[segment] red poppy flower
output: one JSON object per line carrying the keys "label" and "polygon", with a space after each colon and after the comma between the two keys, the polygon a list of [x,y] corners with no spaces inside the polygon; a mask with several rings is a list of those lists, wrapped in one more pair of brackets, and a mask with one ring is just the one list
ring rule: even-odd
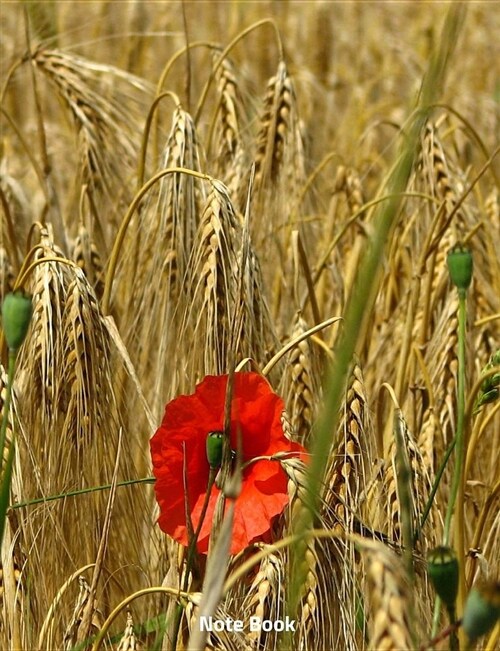
{"label": "red poppy flower", "polygon": [[[206,453],[206,440],[209,432],[223,430],[224,408],[228,375],[205,377],[192,395],[181,395],[166,405],[164,420],[150,442],[152,456],[156,495],[160,508],[159,526],[182,545],[188,545],[185,508],[184,483],[186,474],[189,507],[193,526],[196,531],[206,492],[209,475],[209,465]],[[284,408],[283,400],[272,391],[267,381],[257,373],[235,373],[231,413],[231,448],[237,449],[237,431],[241,432],[244,463],[257,456],[269,456],[279,452],[290,452],[299,455],[305,450],[298,444],[292,442],[284,436],[281,419]],[[288,502],[287,478],[278,461],[260,460],[247,466],[243,471],[242,490],[236,501],[231,549],[232,554],[238,553],[252,542],[269,538],[272,520],[283,511]],[[198,549],[202,554],[207,552],[212,521],[219,490],[213,485],[207,510],[198,539]]]}

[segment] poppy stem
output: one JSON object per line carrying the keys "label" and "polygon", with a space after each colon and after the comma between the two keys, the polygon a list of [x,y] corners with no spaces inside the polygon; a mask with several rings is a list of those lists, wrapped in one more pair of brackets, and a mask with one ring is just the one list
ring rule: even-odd
{"label": "poppy stem", "polygon": [[[187,592],[189,581],[189,577],[193,568],[195,557],[197,554],[197,542],[205,518],[209,503],[212,490],[218,470],[218,468],[210,468],[209,476],[207,484],[207,488],[199,520],[195,531],[189,543],[186,559],[186,566],[182,589],[183,593]],[[182,604],[178,602],[174,617],[172,641],[172,651],[175,651],[180,628],[183,610]]]}

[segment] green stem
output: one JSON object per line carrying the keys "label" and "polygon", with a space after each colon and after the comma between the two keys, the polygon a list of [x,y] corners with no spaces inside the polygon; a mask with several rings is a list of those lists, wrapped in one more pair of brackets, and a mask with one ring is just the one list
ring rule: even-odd
{"label": "green stem", "polygon": [[6,390],[6,395],[1,423],[0,434],[0,477],[1,481],[0,490],[0,547],[3,541],[3,536],[7,511],[8,507],[15,442],[14,435],[10,441],[8,455],[4,466],[4,456],[6,441],[7,425],[8,427],[12,391],[12,387],[15,371],[17,352],[16,350],[9,350],[8,361],[8,374]]}
{"label": "green stem", "polygon": [[0,461],[0,468],[3,472],[3,454],[6,441],[6,433],[8,424],[12,390],[12,385],[15,369],[16,355],[16,351],[9,351],[8,362],[8,375],[6,391],[6,397],[2,417],[0,435],[0,450],[2,454]]}
{"label": "green stem", "polygon": [[462,477],[464,464],[464,426],[465,404],[465,363],[466,341],[466,290],[459,289],[458,338],[458,380],[457,403],[457,425],[455,437],[456,447],[456,455],[454,472],[445,521],[443,545],[448,546],[450,541],[451,527],[451,522],[455,509],[455,505]]}
{"label": "green stem", "polygon": [[[458,376],[457,399],[457,422],[456,431],[453,443],[456,448],[456,454],[453,478],[445,519],[443,545],[449,546],[451,531],[451,524],[460,487],[462,487],[465,455],[464,425],[465,421],[465,386],[466,364],[466,289],[458,288],[459,303],[458,320]],[[456,538],[460,540],[460,549],[457,554],[460,570],[460,584],[464,573],[463,546],[463,493],[460,501],[454,530]],[[435,603],[432,634],[435,635],[438,626],[441,601],[438,596]],[[452,642],[450,637],[450,650]]]}
{"label": "green stem", "polygon": [[456,625],[456,611],[454,607],[448,607],[448,613],[451,630],[449,641],[449,647],[450,651],[459,651],[459,646]]}
{"label": "green stem", "polygon": [[[16,503],[10,506],[11,509],[16,509],[66,498],[110,489],[112,485],[110,484],[106,484],[100,486],[81,489],[34,499]],[[148,483],[151,484],[155,482],[155,478],[153,477],[140,478],[142,479],[126,480],[116,484],[117,487],[127,486],[144,483]]]}
{"label": "green stem", "polygon": [[415,533],[414,542],[416,543],[420,536],[422,530],[425,525],[427,518],[429,514],[443,474],[449,459],[455,447],[456,442],[455,437],[447,449],[440,467],[436,475],[431,492],[422,516],[418,530]]}

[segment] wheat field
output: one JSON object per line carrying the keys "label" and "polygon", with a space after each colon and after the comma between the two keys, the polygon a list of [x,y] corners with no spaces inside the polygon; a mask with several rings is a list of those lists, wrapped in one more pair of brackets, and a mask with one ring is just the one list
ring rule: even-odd
{"label": "wheat field", "polygon": [[[11,408],[5,413],[7,350],[3,344],[0,404],[7,434],[3,455],[14,452],[9,505],[1,550],[0,649],[295,651],[500,648],[500,623],[474,642],[453,630],[426,571],[427,552],[445,543],[456,549],[460,570],[457,615],[460,619],[471,586],[489,583],[498,608],[500,553],[500,433],[499,390],[500,311],[499,110],[500,13],[493,2],[184,2],[117,1],[59,2],[3,2],[0,12],[1,124],[0,198],[1,202],[0,278],[2,297],[20,285],[32,296],[33,313],[29,333],[18,355]],[[286,404],[285,436],[305,446],[310,462],[284,461],[290,504],[273,523],[272,540],[253,544],[234,556],[215,549],[190,578],[183,548],[159,528],[149,444],[169,401],[191,392],[205,376],[226,374],[233,369],[262,373]],[[200,612],[224,619],[294,619],[296,631],[215,631],[200,636]],[[446,256],[459,244],[471,251],[475,267],[464,303],[450,279]],[[462,472],[453,519],[449,514],[457,466]]]}

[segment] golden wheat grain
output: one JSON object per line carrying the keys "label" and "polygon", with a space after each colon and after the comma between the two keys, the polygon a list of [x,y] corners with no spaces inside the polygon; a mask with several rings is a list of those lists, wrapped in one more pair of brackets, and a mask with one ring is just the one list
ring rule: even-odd
{"label": "golden wheat grain", "polygon": [[[355,168],[338,165],[334,183],[335,213],[331,224],[337,226],[340,220],[350,218],[360,210],[365,201],[361,180],[359,174]],[[349,294],[362,250],[366,244],[365,214],[361,213],[354,224],[354,228],[349,230],[341,243],[339,253],[344,262],[344,267],[342,277],[344,284],[344,300]],[[345,205],[341,207],[338,200],[339,196],[343,196]],[[333,238],[333,233],[329,236]]]}
{"label": "golden wheat grain", "polygon": [[[204,199],[203,189],[194,178],[188,175],[175,173],[163,179],[160,186],[160,194],[155,211],[152,216],[151,225],[154,229],[154,237],[164,238],[169,250],[174,250],[176,258],[176,271],[182,278],[192,247],[198,222],[199,201]],[[162,168],[178,167],[196,171],[200,171],[200,158],[197,131],[192,118],[189,114],[178,107],[174,113],[172,120],[172,125],[162,158]],[[157,217],[159,211],[162,217],[159,223]]]}
{"label": "golden wheat grain", "polygon": [[[216,155],[218,164],[221,165],[221,171],[232,172],[231,163],[235,158],[238,149],[241,148],[240,121],[241,101],[235,69],[231,61],[225,58],[217,69],[215,79],[218,96],[217,127],[217,136],[216,140],[218,144]],[[220,53],[215,52],[213,56],[215,63],[219,58]]]}
{"label": "golden wheat grain", "polygon": [[105,359],[108,353],[105,347],[106,338],[100,318],[96,299],[89,287],[77,273],[68,287],[62,325],[63,351],[64,364],[63,369],[63,378],[57,398],[59,406],[67,413],[63,428],[63,435],[73,438],[75,446],[85,445],[102,427],[103,419],[112,417],[110,405],[106,398],[107,382],[106,365],[95,361]]}
{"label": "golden wheat grain", "polygon": [[[248,158],[242,137],[241,121],[244,109],[236,69],[230,59],[226,58],[218,67],[215,75],[217,94],[217,112],[215,118],[215,128],[214,143],[210,143],[213,149],[214,169],[213,176],[223,181],[228,188],[231,195],[235,197],[237,202],[242,201],[244,196],[244,182],[249,164]],[[219,58],[219,53],[214,53],[214,64]]]}
{"label": "golden wheat grain", "polygon": [[279,180],[280,176],[284,176],[287,190],[292,192],[297,191],[294,187],[304,174],[304,167],[302,140],[300,132],[294,85],[284,61],[280,61],[276,75],[269,80],[266,93],[259,131],[256,142],[255,167],[255,190],[257,195],[268,189]]}
{"label": "golden wheat grain", "polygon": [[340,531],[353,531],[353,514],[359,513],[359,497],[369,480],[369,460],[372,454],[371,443],[369,413],[363,375],[360,366],[355,363],[347,391],[345,405],[339,429],[338,445],[334,449],[325,478],[324,501],[324,517],[332,526]]}
{"label": "golden wheat grain", "polygon": [[[247,644],[245,631],[241,631],[228,632],[227,630],[217,631],[214,630],[208,634],[208,639],[204,651],[251,651],[252,647]],[[188,624],[188,629],[186,633],[186,644],[187,642],[187,633],[192,632],[195,624],[199,624],[198,616],[201,594],[196,592],[189,595],[185,611]],[[214,620],[224,621],[241,619],[241,610],[231,611],[223,605],[220,604],[213,616]],[[189,648],[183,643],[176,648],[186,649]]]}
{"label": "golden wheat grain", "polygon": [[[242,293],[239,298],[243,314],[241,345],[241,354],[250,356],[257,360],[265,360],[273,356],[279,346],[275,327],[270,314],[266,296],[266,289],[262,274],[261,264],[251,241],[248,246],[246,261],[242,272]],[[241,251],[237,264],[242,268],[241,260],[243,251]]]}
{"label": "golden wheat grain", "polygon": [[237,300],[237,253],[241,239],[241,224],[237,217],[226,188],[222,183],[214,181],[200,220],[196,244],[194,247],[187,285],[191,299],[184,314],[184,324],[191,323],[192,330],[188,332],[185,324],[181,336],[181,340],[190,339],[185,343],[191,348],[193,338],[201,344],[198,356],[192,355],[194,366],[199,369],[196,373],[221,373],[227,369],[233,310]]}
{"label": "golden wheat grain", "polygon": [[[269,553],[261,562],[254,578],[245,596],[241,609],[245,622],[249,622],[251,617],[257,617],[262,620],[266,619],[277,620],[280,616],[280,605],[283,599],[283,584],[284,576],[283,557],[277,553]],[[261,630],[256,631],[248,631],[246,637],[247,649],[259,649],[263,647],[273,647],[274,640],[270,640],[274,636]]]}
{"label": "golden wheat grain", "polygon": [[[360,366],[356,363],[353,368],[346,394],[346,398],[338,432],[337,444],[333,448],[325,477],[323,516],[327,525],[339,533],[359,531],[361,526],[364,535],[366,527],[362,522],[373,525],[375,523],[369,510],[363,503],[361,496],[365,492],[371,476],[371,461],[373,453],[372,429],[370,419],[364,379]],[[359,599],[359,587],[361,567],[353,545],[350,541],[338,542],[337,553],[341,553],[343,561],[334,563],[334,568],[338,577],[336,590],[339,603],[338,610],[339,630],[335,639],[337,644],[342,644],[345,648],[354,649],[359,647],[361,634],[352,623],[356,621],[356,604]]]}
{"label": "golden wheat grain", "polygon": [[442,311],[437,319],[435,328],[426,350],[425,359],[432,385],[442,387],[436,396],[435,412],[439,417],[441,439],[435,439],[434,455],[439,455],[452,440],[456,417],[457,358],[456,354],[458,321],[457,319],[458,299],[454,293],[448,296]]}
{"label": "golden wheat grain", "polygon": [[[302,552],[300,556],[301,572],[304,579],[301,596],[296,641],[297,648],[306,649],[315,649],[320,638],[325,645],[334,648],[339,645],[351,649],[351,631],[341,623],[346,621],[345,604],[340,603],[338,596],[341,590],[341,575],[343,563],[339,563],[339,558],[346,559],[346,549],[342,540],[318,541],[314,538],[307,538],[303,543]],[[284,458],[279,460],[289,479],[288,489],[290,497],[289,518],[289,528],[293,531],[294,524],[301,516],[302,510],[307,507],[308,501],[306,465],[301,460],[293,458]],[[327,527],[326,523],[318,512],[315,518],[318,526]]]}
{"label": "golden wheat grain", "polygon": [[436,436],[438,436],[438,431],[439,423],[437,419],[434,407],[430,407],[423,413],[422,426],[420,430],[418,442],[419,447],[422,457],[424,466],[431,477],[435,477],[435,466],[434,443]]}
{"label": "golden wheat grain", "polygon": [[[51,412],[55,408],[56,374],[62,364],[60,347],[57,342],[57,336],[60,331],[65,294],[70,281],[68,267],[52,262],[48,262],[35,267],[32,284],[33,306],[33,313],[31,330],[29,364],[32,375],[30,384],[31,392],[27,391],[28,400],[26,407],[31,411],[40,409],[42,422],[51,418]],[[36,259],[59,257],[64,258],[62,250],[54,244],[48,229],[41,232],[40,248],[36,255]],[[37,440],[38,431],[32,444],[39,449],[44,449],[43,440]],[[23,366],[23,360],[29,361],[26,349],[20,360],[20,365]]]}
{"label": "golden wheat grain", "polygon": [[[197,178],[182,173],[173,173],[164,177],[146,200],[130,237],[125,244],[125,255],[119,274],[119,284],[126,297],[122,304],[127,307],[121,318],[126,343],[141,342],[139,346],[134,345],[138,373],[140,378],[150,377],[153,384],[151,406],[155,414],[161,413],[166,395],[176,387],[171,385],[172,374],[170,361],[176,358],[177,341],[172,332],[178,332],[182,318],[182,307],[177,301],[184,302],[185,278],[199,220],[200,205],[204,200],[204,188]],[[195,126],[191,116],[179,106],[174,112],[171,127],[161,159],[160,168],[184,168],[196,171],[200,170],[200,157]],[[145,320],[141,316],[146,313],[151,317]]]}
{"label": "golden wheat grain", "polygon": [[[461,185],[455,173],[452,177],[448,158],[438,136],[439,125],[427,124],[423,138],[422,152],[423,162],[422,172],[426,178],[426,190],[444,204],[438,229],[447,221],[450,215],[455,208],[461,189]],[[432,257],[431,267],[433,276],[430,290],[431,298],[431,315],[435,314],[444,300],[448,281],[448,271],[446,265],[446,256],[453,244],[464,237],[466,230],[466,221],[463,207],[455,214],[452,228],[447,228],[440,240],[437,248]]]}
{"label": "golden wheat grain", "polygon": [[7,393],[7,375],[2,365],[0,363],[0,415],[2,420],[6,418],[5,444],[4,449],[0,451],[3,458],[2,469],[7,461],[9,454],[9,450],[13,440],[12,421],[12,414],[13,410],[12,406],[9,413],[4,413],[4,407]]}
{"label": "golden wheat grain", "polygon": [[34,63],[50,79],[65,102],[75,122],[80,141],[82,184],[87,184],[91,191],[112,194],[123,177],[124,168],[134,160],[136,151],[133,132],[129,129],[130,119],[118,97],[111,97],[99,89],[99,74],[125,79],[145,92],[146,88],[143,82],[110,66],[100,66],[68,52],[39,48],[35,54]]}
{"label": "golden wheat grain", "polygon": [[123,635],[117,647],[116,651],[141,651],[142,646],[137,639],[134,630],[134,625],[132,615],[128,610],[127,615],[126,627]]}
{"label": "golden wheat grain", "polygon": [[[471,312],[475,319],[481,319],[486,318],[498,311],[498,297],[500,293],[500,247],[497,235],[500,231],[500,214],[498,198],[498,191],[495,187],[486,197],[483,206],[478,206],[479,214],[485,216],[483,228],[479,229],[470,243],[475,265],[472,285],[468,300],[474,304],[467,309]],[[490,337],[497,340],[500,335],[500,329],[497,322],[493,321],[479,333],[476,348],[478,355],[476,368],[478,369],[484,365],[485,361],[495,350],[494,346],[490,349],[483,349],[482,343]],[[479,260],[488,260],[488,264],[478,264]],[[471,219],[470,228],[474,226]]]}
{"label": "golden wheat grain", "polygon": [[[26,345],[19,357],[20,389],[25,397],[20,414],[26,433],[19,437],[20,464],[14,477],[14,487],[21,481],[25,498],[57,494],[71,489],[109,484],[115,461],[119,431],[124,428],[130,396],[125,396],[119,410],[111,366],[109,337],[95,296],[82,271],[77,267],[55,261],[40,263],[33,272],[33,322]],[[100,536],[100,522],[105,510],[105,494],[95,494],[73,502],[70,509],[63,501],[50,503],[20,519],[17,535],[30,553],[27,570],[33,577],[30,606],[36,618],[40,617],[67,576],[96,553]],[[118,495],[114,512],[117,522],[127,522],[128,539],[127,558],[135,543],[139,552],[140,529],[145,525],[140,511],[130,520],[132,502],[143,501],[140,495],[124,492]],[[125,441],[121,471],[125,477],[135,476],[136,443],[129,436]],[[118,528],[109,543],[110,566],[126,567],[125,552]],[[41,255],[62,257],[62,253],[51,243],[48,233],[42,236]],[[35,570],[50,556],[54,543],[60,547],[60,554],[50,562],[50,573],[41,574]],[[123,575],[120,584],[107,585],[107,591],[122,593],[130,579]],[[61,635],[55,627],[52,632],[51,643]]]}
{"label": "golden wheat grain", "polygon": [[80,225],[78,233],[73,245],[72,258],[82,270],[91,286],[93,287],[97,298],[101,298],[104,290],[103,277],[103,266],[101,256],[95,243],[94,243],[88,230],[84,225]]}
{"label": "golden wheat grain", "polygon": [[[431,480],[424,463],[423,457],[402,415],[400,416],[400,424],[403,434],[403,440],[407,465],[410,471],[409,488],[411,499],[412,512],[407,515],[412,518],[412,526],[413,532],[417,529],[431,489]],[[385,469],[383,483],[383,491],[386,501],[386,516],[382,519],[389,524],[388,534],[391,541],[402,544],[402,513],[401,496],[398,489],[397,464],[397,450],[396,443],[393,439],[388,452],[390,462]],[[437,531],[431,528],[425,538],[424,550],[427,545],[431,548],[437,544],[439,537]]]}
{"label": "golden wheat grain", "polygon": [[484,206],[486,214],[492,226],[497,232],[500,228],[500,211],[498,193],[498,189],[494,187],[491,189],[486,198]]}
{"label": "golden wheat grain", "polygon": [[392,552],[379,542],[373,541],[365,541],[360,546],[365,566],[369,599],[368,628],[369,641],[368,648],[378,651],[385,650],[389,651],[394,649],[407,650],[414,649],[415,645],[412,633],[414,626],[411,615],[410,604],[410,591],[401,560]]}
{"label": "golden wheat grain", "polygon": [[[294,347],[290,353],[287,367],[288,385],[286,401],[290,412],[291,425],[299,442],[306,444],[310,437],[312,426],[315,420],[320,397],[318,361],[313,347],[309,339],[303,339],[298,345]],[[296,338],[308,330],[308,325],[299,312],[294,321],[291,339]]]}

